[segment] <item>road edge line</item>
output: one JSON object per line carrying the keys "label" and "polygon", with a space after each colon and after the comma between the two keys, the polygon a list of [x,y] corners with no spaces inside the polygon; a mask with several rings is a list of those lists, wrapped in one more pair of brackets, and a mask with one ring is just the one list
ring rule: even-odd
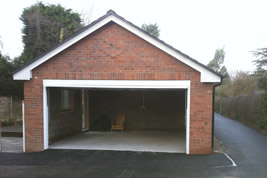
{"label": "road edge line", "polygon": [[224,153],[224,154],[232,163],[233,168],[234,167],[237,167],[236,163],[234,161],[228,154]]}

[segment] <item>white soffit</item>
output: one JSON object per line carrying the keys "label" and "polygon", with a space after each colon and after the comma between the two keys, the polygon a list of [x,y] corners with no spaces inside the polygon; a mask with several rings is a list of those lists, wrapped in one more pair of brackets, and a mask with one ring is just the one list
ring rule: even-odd
{"label": "white soffit", "polygon": [[200,81],[203,82],[221,82],[221,77],[213,73],[206,69],[202,66],[198,64],[178,53],[174,50],[170,48],[158,41],[146,34],[136,28],[128,23],[117,17],[111,14],[97,23],[92,26],[83,32],[72,38],[61,45],[42,57],[32,63],[21,70],[17,72],[13,75],[13,79],[16,80],[30,80],[32,77],[32,70],[36,67],[48,60],[65,49],[92,33],[106,24],[112,21],[128,30],[141,38],[167,53],[177,59],[201,73],[201,76]]}

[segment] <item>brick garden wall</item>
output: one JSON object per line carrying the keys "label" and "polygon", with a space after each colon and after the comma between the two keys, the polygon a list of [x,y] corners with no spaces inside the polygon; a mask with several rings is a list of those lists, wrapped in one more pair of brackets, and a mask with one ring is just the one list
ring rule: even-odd
{"label": "brick garden wall", "polygon": [[191,80],[191,86],[190,139],[190,154],[200,154],[211,153],[211,138],[212,116],[212,84],[208,84],[200,83],[200,73],[150,44],[123,28],[113,23],[109,23],[100,29],[90,35],[57,55],[32,71],[32,79],[29,81],[25,81],[25,108],[26,130],[26,151],[39,151],[43,150],[43,100],[42,95],[43,91],[42,80],[47,79],[106,80]]}

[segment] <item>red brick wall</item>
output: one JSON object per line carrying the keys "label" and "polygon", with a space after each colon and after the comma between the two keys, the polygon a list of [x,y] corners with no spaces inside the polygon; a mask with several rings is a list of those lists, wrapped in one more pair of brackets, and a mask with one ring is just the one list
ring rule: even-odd
{"label": "red brick wall", "polygon": [[39,151],[43,150],[43,113],[42,79],[62,79],[99,80],[191,80],[191,111],[190,115],[191,119],[190,126],[190,154],[203,153],[211,153],[211,135],[212,113],[212,84],[208,84],[200,83],[200,73],[138,37],[125,29],[113,23],[110,23],[100,29],[62,52],[32,71],[33,76],[31,80],[25,82],[25,102],[26,136],[26,151]]}
{"label": "red brick wall", "polygon": [[26,152],[39,151],[43,150],[44,146],[43,145],[43,95],[42,82],[41,78],[37,79],[34,78],[29,81],[24,82],[24,95],[25,123],[25,150]]}

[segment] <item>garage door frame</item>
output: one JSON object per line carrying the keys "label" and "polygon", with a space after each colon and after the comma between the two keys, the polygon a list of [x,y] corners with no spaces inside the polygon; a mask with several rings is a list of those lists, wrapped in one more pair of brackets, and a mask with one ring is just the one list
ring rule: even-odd
{"label": "garage door frame", "polygon": [[114,89],[118,88],[125,89],[186,89],[187,96],[186,99],[186,154],[189,154],[190,136],[190,80],[61,80],[43,79],[43,111],[44,141],[44,150],[49,148],[48,142],[49,136],[48,137],[49,132],[48,127],[48,112],[47,91],[47,87],[60,87],[83,88],[109,88]]}

